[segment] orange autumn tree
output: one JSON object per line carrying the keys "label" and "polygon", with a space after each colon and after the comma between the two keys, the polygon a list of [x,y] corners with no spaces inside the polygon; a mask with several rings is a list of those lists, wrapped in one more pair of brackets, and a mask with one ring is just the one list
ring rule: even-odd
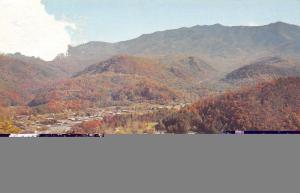
{"label": "orange autumn tree", "polygon": [[21,129],[20,129],[15,126],[14,125],[12,121],[9,116],[9,111],[5,109],[0,107],[0,134],[13,134],[20,133],[21,131]]}
{"label": "orange autumn tree", "polygon": [[102,124],[102,121],[98,120],[92,120],[88,121],[85,121],[81,123],[74,126],[73,127],[69,132],[69,133],[74,134],[99,134],[100,132],[100,128]]}

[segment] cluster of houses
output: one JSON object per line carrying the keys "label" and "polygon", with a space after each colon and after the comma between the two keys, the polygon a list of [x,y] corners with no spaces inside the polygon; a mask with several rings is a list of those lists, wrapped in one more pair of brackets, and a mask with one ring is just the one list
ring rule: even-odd
{"label": "cluster of houses", "polygon": [[74,112],[68,111],[64,112],[64,116],[58,118],[57,114],[51,114],[39,115],[35,117],[28,115],[17,116],[14,121],[19,127],[30,133],[34,131],[38,134],[65,133],[69,130],[75,125],[84,122],[94,120],[101,120],[105,117],[112,116],[127,114],[138,113],[143,114],[155,111],[161,109],[180,109],[188,105],[183,103],[182,104],[166,105],[146,105],[122,107],[110,107],[98,109],[89,109],[82,112]]}

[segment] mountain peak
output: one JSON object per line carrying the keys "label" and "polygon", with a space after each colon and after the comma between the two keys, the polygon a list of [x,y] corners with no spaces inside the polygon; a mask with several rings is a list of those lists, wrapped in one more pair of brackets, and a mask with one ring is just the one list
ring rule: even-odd
{"label": "mountain peak", "polygon": [[268,25],[292,25],[284,22],[279,21],[277,22],[271,23]]}
{"label": "mountain peak", "polygon": [[245,26],[235,26],[229,27],[218,23],[213,25],[199,25],[195,26],[156,32],[143,35],[137,38],[125,41],[114,43],[92,42],[70,48],[66,57],[63,57],[54,63],[63,64],[68,62],[72,64],[72,67],[61,67],[73,73],[81,71],[87,67],[100,61],[106,60],[116,55],[125,54],[137,56],[156,56],[179,55],[188,55],[211,59],[218,65],[225,62],[231,63],[233,69],[238,63],[233,64],[229,58],[231,58],[237,61],[241,58],[252,58],[254,54],[260,57],[271,55],[275,55],[282,56],[287,54],[291,57],[299,58],[299,51],[300,27],[282,22],[278,22],[262,26],[255,26],[251,27]]}
{"label": "mountain peak", "polygon": [[219,27],[225,27],[225,26],[219,23],[215,23],[217,24],[213,24],[212,26]]}
{"label": "mountain peak", "polygon": [[298,25],[286,23],[284,22],[279,21],[277,22],[271,23],[265,26],[267,26],[274,27],[272,26],[279,27],[300,27]]}

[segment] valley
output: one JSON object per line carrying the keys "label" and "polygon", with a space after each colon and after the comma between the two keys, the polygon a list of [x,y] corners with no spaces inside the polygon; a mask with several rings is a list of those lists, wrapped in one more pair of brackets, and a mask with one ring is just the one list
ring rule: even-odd
{"label": "valley", "polygon": [[[69,110],[59,113],[54,113],[30,115],[16,115],[13,120],[13,121],[18,128],[22,129],[23,133],[53,134],[61,134],[71,132],[74,127],[83,123],[97,123],[91,127],[97,127],[99,133],[116,134],[120,131],[121,128],[109,128],[110,130],[105,131],[101,130],[101,125],[104,119],[112,118],[118,116],[130,116],[134,115],[143,116],[163,110],[168,111],[174,111],[179,110],[185,107],[190,104],[179,103],[181,104],[166,105],[144,104],[138,104],[130,106],[114,106],[103,108],[92,108],[76,112]],[[157,132],[154,127],[158,122],[150,122],[150,121],[146,124],[152,124],[152,130],[148,132],[146,131],[141,131],[142,133],[146,134],[156,134]],[[138,128],[139,130],[143,130],[143,128]],[[122,129],[128,129],[127,127]]]}
{"label": "valley", "polygon": [[[300,105],[299,99],[294,97],[299,95],[300,59],[299,45],[300,35],[300,26],[279,22],[263,26],[236,26],[230,27],[221,25],[199,26],[162,31],[143,35],[134,39],[116,43],[90,42],[76,46],[69,46],[68,53],[59,55],[53,61],[44,61],[38,58],[24,56],[20,53],[0,55],[0,133],[10,132],[25,133],[104,133],[117,134],[146,133],[150,134],[161,133],[221,133],[225,130],[267,129],[261,125],[253,124],[257,119],[270,129],[300,129],[299,121],[300,113],[296,108]],[[258,88],[269,84],[272,89],[266,93]],[[260,108],[267,108],[266,112],[278,119],[267,118]],[[240,120],[238,113],[246,113],[248,122]],[[276,127],[272,127],[270,120],[279,122]],[[278,107],[277,101],[281,101],[285,106]],[[275,100],[264,99],[263,95]],[[253,112],[245,111],[252,108]],[[284,90],[285,87],[293,90]]]}

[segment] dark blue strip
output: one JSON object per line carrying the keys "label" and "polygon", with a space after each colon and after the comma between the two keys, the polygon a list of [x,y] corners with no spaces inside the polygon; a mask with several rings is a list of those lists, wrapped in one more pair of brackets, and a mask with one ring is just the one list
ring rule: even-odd
{"label": "dark blue strip", "polygon": [[0,137],[9,137],[11,135],[9,134],[0,134]]}
{"label": "dark blue strip", "polygon": [[295,134],[299,135],[300,133],[300,131],[244,131],[244,134],[261,134],[274,135],[287,134],[285,135]]}

